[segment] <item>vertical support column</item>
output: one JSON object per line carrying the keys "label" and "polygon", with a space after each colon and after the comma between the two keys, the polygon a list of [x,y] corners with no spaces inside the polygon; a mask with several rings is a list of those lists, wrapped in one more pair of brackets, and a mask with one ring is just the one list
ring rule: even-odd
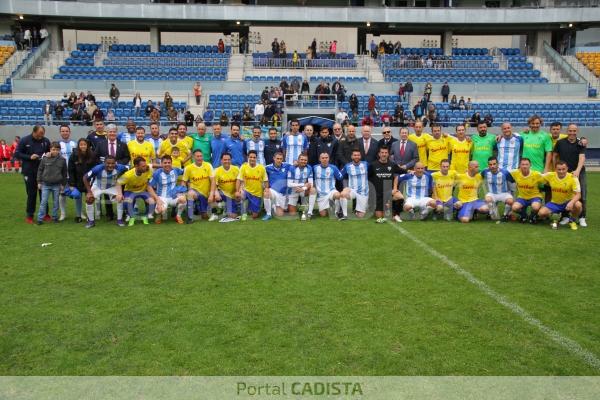
{"label": "vertical support column", "polygon": [[[62,29],[56,24],[49,24],[46,28],[48,31],[49,36],[48,40],[50,40],[49,50],[54,51],[59,51],[63,49],[63,40]],[[74,42],[73,47],[77,46]]]}
{"label": "vertical support column", "polygon": [[543,43],[546,42],[551,45],[552,39],[552,31],[537,31],[532,35],[533,39],[531,43],[531,47],[530,49],[532,53],[531,55],[536,56],[543,56],[544,52],[543,51]]}
{"label": "vertical support column", "polygon": [[452,54],[452,46],[453,32],[451,31],[445,31],[442,36],[442,50],[443,48],[444,55],[448,56]]}
{"label": "vertical support column", "polygon": [[160,32],[157,26],[151,26],[150,29],[150,43],[151,51],[154,52],[158,52],[161,43],[160,42]]}

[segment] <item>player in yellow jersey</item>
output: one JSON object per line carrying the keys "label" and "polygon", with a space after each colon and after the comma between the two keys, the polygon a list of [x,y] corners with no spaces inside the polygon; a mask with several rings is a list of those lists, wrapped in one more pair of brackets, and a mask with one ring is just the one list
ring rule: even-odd
{"label": "player in yellow jersey", "polygon": [[447,159],[440,161],[440,171],[435,172],[432,174],[433,182],[433,192],[432,196],[436,203],[436,208],[435,212],[438,214],[443,214],[446,220],[451,220],[454,207],[454,203],[458,200],[453,195],[454,188],[457,172],[450,170],[450,163]]}
{"label": "player in yellow jersey", "polygon": [[248,200],[248,209],[252,214],[252,218],[256,219],[259,215],[264,189],[269,188],[268,178],[265,167],[261,164],[257,164],[257,152],[251,149],[248,153],[248,162],[241,166],[236,185],[236,198],[242,201],[242,220],[245,220],[244,200]]}
{"label": "player in yellow jersey", "polygon": [[[550,186],[552,195],[551,201],[547,203],[539,210],[538,215],[541,220],[553,214],[561,215],[564,211],[569,213],[569,224],[572,230],[578,230],[576,221],[581,213],[582,209],[580,185],[578,179],[568,172],[568,164],[564,161],[558,161],[556,165],[556,171],[547,173],[543,175],[545,182]],[[557,230],[558,224],[555,219],[552,223],[552,228]]]}
{"label": "player in yellow jersey", "polygon": [[455,171],[458,173],[467,173],[468,165],[470,159],[470,155],[472,150],[472,142],[466,138],[466,130],[463,124],[455,127],[456,135],[455,140],[450,141],[451,162],[450,166],[450,170]]}
{"label": "player in yellow jersey", "polygon": [[473,218],[474,211],[477,211],[481,213],[489,213],[489,208],[485,201],[479,199],[479,188],[483,181],[482,177],[479,173],[479,166],[478,162],[473,160],[469,162],[468,169],[466,174],[458,174],[456,177],[456,184],[458,188],[457,197],[458,200],[455,204],[455,208],[459,209],[458,218],[460,222],[467,223]]}
{"label": "player in yellow jersey", "polygon": [[447,159],[450,153],[450,143],[453,139],[447,136],[442,136],[441,125],[432,125],[431,129],[432,131],[432,138],[426,143],[427,155],[427,167],[428,171],[435,172],[440,170],[440,161]]}
{"label": "player in yellow jersey", "polygon": [[208,219],[208,206],[211,188],[214,183],[214,172],[211,164],[203,160],[202,152],[198,149],[193,154],[194,163],[186,166],[184,170],[183,181],[187,183],[188,190],[187,195],[187,209],[188,217],[186,221],[187,225],[193,223],[194,208],[197,200],[200,214],[203,219]]}
{"label": "player in yellow jersey", "polygon": [[416,144],[419,156],[419,161],[427,168],[428,164],[427,155],[427,142],[432,139],[431,135],[423,132],[423,123],[420,121],[416,121],[414,127],[414,133],[409,135],[408,139]]}
{"label": "player in yellow jersey", "polygon": [[[519,169],[511,171],[511,175],[516,184],[517,192],[517,197],[512,206],[512,211],[519,214],[523,223],[528,221],[532,223],[536,223],[537,214],[542,205],[542,195],[539,187],[544,181],[542,174],[537,171],[531,170],[531,161],[527,158],[521,158],[519,165]],[[528,217],[526,213],[528,207],[531,207],[531,213]]]}
{"label": "player in yellow jersey", "polygon": [[172,154],[172,150],[174,147],[178,147],[180,152],[179,157],[182,157],[182,162],[189,158],[190,150],[184,142],[179,141],[176,128],[171,128],[169,131],[167,140],[164,140],[161,144],[159,148],[158,156],[162,158],[165,155],[169,155],[173,158]]}
{"label": "player in yellow jersey", "polygon": [[154,147],[151,142],[145,141],[145,129],[142,127],[137,127],[135,133],[135,140],[127,142],[127,145],[130,155],[132,165],[135,158],[141,157],[145,159],[147,164],[151,165],[156,158]]}
{"label": "player in yellow jersey", "polygon": [[231,222],[235,221],[239,213],[239,202],[236,198],[236,188],[237,180],[240,171],[239,168],[231,163],[231,156],[228,152],[221,155],[221,164],[215,171],[215,177],[211,189],[212,197],[215,202],[224,202],[226,215],[218,222]]}
{"label": "player in yellow jersey", "polygon": [[560,132],[562,128],[562,124],[559,122],[553,122],[550,126],[550,134],[553,150],[555,146],[557,141],[561,139],[566,138],[568,135]]}
{"label": "player in yellow jersey", "polygon": [[148,218],[153,218],[154,209],[158,199],[156,194],[150,183],[152,176],[152,171],[146,161],[143,157],[138,157],[133,160],[134,167],[119,177],[116,184],[117,192],[116,200],[119,202],[125,202],[129,216],[129,227],[135,224],[135,201],[139,198],[143,199],[147,206],[147,216],[143,216],[142,220],[144,224],[148,225]]}
{"label": "player in yellow jersey", "polygon": [[[187,127],[184,123],[180,123],[177,125],[178,143],[184,143],[189,152],[184,159],[184,165],[186,166],[192,164],[194,160],[192,160],[193,154],[192,155],[193,142],[193,138],[187,135]],[[183,154],[183,148],[179,144],[180,149]]]}

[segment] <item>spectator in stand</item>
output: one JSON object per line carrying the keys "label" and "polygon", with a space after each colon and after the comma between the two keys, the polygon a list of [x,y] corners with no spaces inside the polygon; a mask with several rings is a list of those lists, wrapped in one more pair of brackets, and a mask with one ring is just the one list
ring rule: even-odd
{"label": "spectator in stand", "polygon": [[482,122],[481,117],[479,112],[475,112],[472,116],[469,122],[471,127],[476,127]]}
{"label": "spectator in stand", "polygon": [[255,105],[254,108],[254,115],[256,119],[256,120],[260,121],[261,120],[265,110],[264,104],[259,100]]}
{"label": "spectator in stand", "polygon": [[114,109],[118,108],[118,101],[120,96],[120,92],[116,85],[117,84],[112,83],[109,92],[109,96],[111,100],[112,104],[112,108]]}
{"label": "spectator in stand", "polygon": [[329,54],[330,58],[334,59],[336,58],[337,48],[337,40],[334,40],[331,44],[329,50]]}
{"label": "spectator in stand", "polygon": [[112,109],[108,109],[106,119],[108,121],[113,122],[117,119],[116,118]]}
{"label": "spectator in stand", "polygon": [[160,112],[158,108],[153,108],[149,116],[150,121],[158,123],[160,120]]}
{"label": "spectator in stand", "polygon": [[401,43],[402,42],[398,41],[394,44],[393,51],[393,53],[396,54],[400,54],[401,52],[401,47],[402,49]]}
{"label": "spectator in stand", "polygon": [[461,110],[466,110],[466,104],[463,96],[461,96],[458,102],[458,109]]}
{"label": "spectator in stand", "polygon": [[193,88],[193,93],[196,101],[196,105],[200,105],[200,103],[202,92],[202,88],[200,84],[201,83],[197,81],[194,85]]}
{"label": "spectator in stand", "polygon": [[374,94],[370,94],[370,96],[368,100],[367,108],[371,116],[379,115],[378,114],[377,106],[377,102],[376,98]]}
{"label": "spectator in stand", "polygon": [[214,113],[208,104],[207,107],[204,113],[203,114],[203,119],[206,124],[210,126],[214,118]]}
{"label": "spectator in stand", "polygon": [[419,101],[419,105],[421,109],[421,116],[425,116],[427,112],[428,108],[428,101],[426,97],[427,96],[423,96],[420,102]]}
{"label": "spectator in stand", "polygon": [[374,121],[370,114],[365,114],[365,115],[361,121],[360,125],[361,124],[363,126],[372,126],[374,125]]}
{"label": "spectator in stand", "polygon": [[142,100],[141,96],[139,92],[137,92],[133,99],[133,104],[135,111],[135,117],[137,118],[140,116],[142,104]]}
{"label": "spectator in stand", "polygon": [[400,98],[400,101],[405,101],[405,89],[403,84],[401,83],[400,82],[399,87],[398,94]]}
{"label": "spectator in stand", "polygon": [[223,39],[219,39],[217,46],[218,48],[218,53],[225,53],[225,45]]}
{"label": "spectator in stand", "polygon": [[184,115],[184,121],[187,127],[188,126],[193,126],[194,122],[194,116],[191,112],[190,110],[187,110]]}
{"label": "spectator in stand", "polygon": [[292,67],[294,68],[298,68],[299,66],[299,60],[300,58],[298,53],[297,50],[294,50],[292,57]]}
{"label": "spectator in stand", "polygon": [[470,96],[467,100],[466,105],[465,103],[466,110],[471,110],[472,108],[472,104]]}
{"label": "spectator in stand", "polygon": [[182,108],[178,111],[177,116],[177,122],[180,123],[185,123],[185,110],[186,109]]}
{"label": "spectator in stand", "polygon": [[104,120],[104,113],[101,108],[100,108],[96,106],[96,108],[93,113],[92,112],[91,118],[93,121],[100,120]]}
{"label": "spectator in stand", "polygon": [[249,126],[254,125],[254,117],[249,109],[250,108],[246,109],[245,109],[243,114],[242,117],[242,122],[243,126]]}
{"label": "spectator in stand", "polygon": [[420,103],[417,103],[413,108],[413,114],[415,118],[415,120],[420,120],[423,115],[423,111]]}
{"label": "spectator in stand", "polygon": [[351,126],[352,125],[357,126],[359,123],[359,118],[358,111],[354,110],[356,111],[352,111],[352,115],[350,119]]}
{"label": "spectator in stand", "polygon": [[86,102],[86,106],[88,105],[92,102],[96,103],[96,99],[94,95],[93,95],[91,91],[88,91],[86,96],[85,97]]}
{"label": "spectator in stand", "polygon": [[381,114],[380,121],[383,126],[391,126],[392,118],[392,116],[386,111],[385,111]]}
{"label": "spectator in stand", "polygon": [[404,109],[402,103],[398,102],[394,110],[392,125],[395,126],[403,126],[404,122]]}
{"label": "spectator in stand", "polygon": [[286,43],[283,41],[285,40],[281,40],[279,48],[279,57],[282,58],[287,58],[287,50]]}
{"label": "spectator in stand", "polygon": [[281,118],[279,114],[278,113],[274,113],[276,114],[273,114],[271,121],[273,127],[277,127],[276,128],[281,126]]}
{"label": "spectator in stand", "polygon": [[144,112],[147,118],[148,117],[149,117],[153,110],[154,110],[154,106],[151,100],[148,100],[146,107],[144,108]]}
{"label": "spectator in stand", "polygon": [[310,49],[311,51],[311,55],[312,59],[316,59],[317,57],[317,42],[315,37],[311,43]]}
{"label": "spectator in stand", "polygon": [[409,80],[405,83],[404,88],[404,90],[407,96],[407,97],[406,101],[411,102],[411,97],[414,90],[411,80]]}
{"label": "spectator in stand", "polygon": [[492,115],[489,113],[487,113],[484,117],[484,121],[488,127],[491,127],[493,124],[494,119]]}
{"label": "spectator in stand", "polygon": [[274,39],[271,45],[272,51],[272,58],[277,58],[279,55],[279,43],[276,37]]}
{"label": "spectator in stand", "polygon": [[442,102],[448,102],[449,94],[450,94],[450,90],[447,80],[443,85],[441,89]]}
{"label": "spectator in stand", "polygon": [[429,103],[427,111],[427,119],[428,119],[430,123],[434,123],[438,118],[437,111],[434,103]]}
{"label": "spectator in stand", "polygon": [[453,95],[450,101],[450,106],[449,104],[450,110],[455,110],[459,109],[458,103],[456,95]]}
{"label": "spectator in stand", "polygon": [[163,103],[163,107],[164,106],[166,110],[168,110],[173,107],[173,99],[169,92],[165,92]]}
{"label": "spectator in stand", "polygon": [[348,117],[348,115],[342,107],[340,107],[338,112],[335,117],[336,122],[341,125]]}
{"label": "spectator in stand", "polygon": [[76,96],[75,92],[71,92],[68,99],[68,106],[71,108],[73,108],[75,104],[77,99],[77,94]]}
{"label": "spectator in stand", "polygon": [[431,82],[427,82],[424,89],[424,95],[428,103],[430,101],[432,90],[432,86]]}
{"label": "spectator in stand", "polygon": [[176,110],[171,106],[167,111],[167,119],[171,122],[177,122],[178,114]]}
{"label": "spectator in stand", "polygon": [[43,110],[44,112],[44,118],[46,125],[50,126],[52,124],[53,120],[53,108],[54,108],[50,100],[47,100]]}

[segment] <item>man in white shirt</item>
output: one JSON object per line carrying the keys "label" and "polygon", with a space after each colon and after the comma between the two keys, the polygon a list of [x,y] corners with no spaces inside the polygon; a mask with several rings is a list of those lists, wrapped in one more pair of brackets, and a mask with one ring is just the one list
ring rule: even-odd
{"label": "man in white shirt", "polygon": [[260,122],[264,114],[264,104],[260,101],[256,103],[256,104],[254,107],[254,111],[255,121]]}
{"label": "man in white shirt", "polygon": [[342,107],[340,107],[338,112],[335,117],[336,122],[341,125],[347,118],[348,120],[348,115]]}

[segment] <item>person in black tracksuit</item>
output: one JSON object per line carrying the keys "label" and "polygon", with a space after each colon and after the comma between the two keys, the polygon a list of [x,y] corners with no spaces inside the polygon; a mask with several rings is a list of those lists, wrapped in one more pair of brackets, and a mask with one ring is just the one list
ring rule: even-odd
{"label": "person in black tracksuit", "polygon": [[24,178],[27,196],[26,212],[28,223],[33,223],[33,218],[36,207],[36,199],[39,194],[41,200],[41,193],[38,189],[37,174],[42,156],[50,151],[50,141],[45,136],[45,130],[42,126],[34,126],[31,134],[26,136],[21,139],[15,153],[15,157],[22,162],[22,173]]}
{"label": "person in black tracksuit", "polygon": [[283,151],[282,150],[281,140],[277,138],[277,130],[274,128],[270,128],[268,134],[270,139],[265,140],[264,154],[265,160],[265,164],[268,165],[273,163],[273,158],[275,153]]}

